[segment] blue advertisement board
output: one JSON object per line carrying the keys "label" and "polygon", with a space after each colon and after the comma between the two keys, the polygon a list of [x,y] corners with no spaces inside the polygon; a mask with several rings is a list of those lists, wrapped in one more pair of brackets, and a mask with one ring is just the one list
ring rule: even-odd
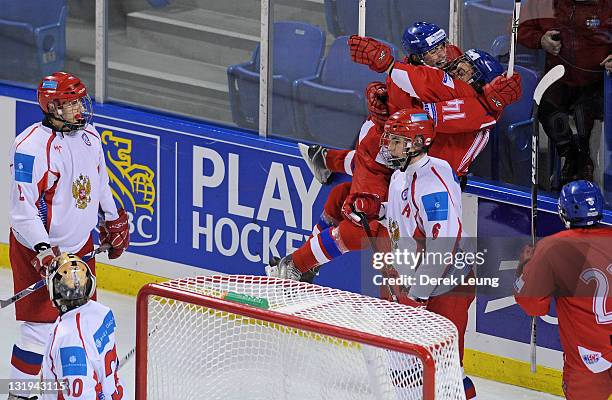
{"label": "blue advertisement board", "polygon": [[[190,124],[178,119],[157,117],[153,121],[139,120],[135,111],[126,120],[104,111],[117,107],[106,106],[97,108],[94,125],[101,136],[113,195],[117,204],[126,210],[130,223],[130,252],[229,274],[264,274],[264,268],[273,256],[281,257],[294,251],[310,236],[331,186],[323,186],[314,179],[300,155],[296,145],[268,139],[264,140],[249,134],[238,134],[227,128],[199,123]],[[353,291],[360,291],[359,253],[342,257],[323,267],[318,283]],[[17,101],[17,133],[42,117],[37,104]]]}

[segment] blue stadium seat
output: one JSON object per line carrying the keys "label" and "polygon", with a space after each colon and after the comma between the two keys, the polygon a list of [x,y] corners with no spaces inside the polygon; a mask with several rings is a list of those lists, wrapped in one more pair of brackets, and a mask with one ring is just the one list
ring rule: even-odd
{"label": "blue stadium seat", "polygon": [[[466,2],[464,7],[463,22],[463,40],[462,47],[466,49],[471,48],[476,48],[488,51],[496,38],[505,34],[510,34],[511,26],[513,3],[508,7],[503,8],[492,6],[493,0],[475,0],[470,2]],[[494,4],[499,4],[500,0]]]}
{"label": "blue stadium seat", "polygon": [[494,134],[498,135],[499,151],[499,163],[500,179],[506,182],[523,185],[529,185],[531,180],[531,142],[533,123],[532,115],[533,105],[533,94],[539,80],[538,74],[534,71],[520,66],[515,66],[515,72],[521,74],[522,84],[522,97],[516,102],[507,107],[498,122]]}
{"label": "blue stadium seat", "polygon": [[[324,1],[328,30],[335,36],[358,34],[358,0],[326,0]],[[393,18],[394,18],[392,4],[393,0],[378,0],[366,2],[366,35],[390,42],[394,41]]]}
{"label": "blue stadium seat", "polygon": [[43,1],[31,0],[0,0],[0,7],[0,55],[0,79],[36,83],[44,76],[63,68],[66,44],[65,35],[65,24],[67,13],[66,0],[47,0]]}
{"label": "blue stadium seat", "polygon": [[[313,137],[315,141],[327,145],[345,148],[351,148],[367,115],[364,93],[367,84],[373,81],[385,81],[386,74],[379,74],[372,71],[366,66],[352,62],[347,44],[348,36],[341,36],[334,41],[318,73],[314,76],[297,80],[294,84],[294,91],[296,111],[296,121],[298,126]],[[397,50],[390,43],[394,56],[397,56]]]}
{"label": "blue stadium seat", "polygon": [[393,14],[395,17],[393,21],[394,25],[394,36],[392,42],[401,48],[401,41],[405,28],[415,22],[422,21],[433,23],[445,30],[448,35],[449,19],[449,6],[450,2],[447,0],[413,0],[409,1],[401,0],[393,0],[393,6],[395,11]]}
{"label": "blue stadium seat", "polygon": [[[315,74],[323,56],[325,48],[325,36],[322,30],[315,26],[300,22],[275,22],[274,28],[273,71],[271,116],[272,120],[272,134],[276,135],[289,136],[296,134],[292,101],[292,83],[297,79]],[[257,46],[250,61],[245,63],[230,66],[227,70],[230,102],[233,120],[238,126],[258,130],[259,98],[259,46]]]}

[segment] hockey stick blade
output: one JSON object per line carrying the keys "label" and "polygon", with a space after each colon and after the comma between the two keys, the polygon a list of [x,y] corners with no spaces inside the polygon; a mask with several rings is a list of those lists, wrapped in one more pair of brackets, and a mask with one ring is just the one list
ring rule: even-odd
{"label": "hockey stick blade", "polygon": [[565,73],[565,67],[562,65],[557,65],[546,73],[542,78],[536,87],[534,94],[533,99],[538,106],[539,106],[542,98],[545,91],[557,81],[562,78]]}
{"label": "hockey stick blade", "polygon": [[[0,310],[18,301],[34,292],[43,287],[47,285],[45,279],[42,279],[17,293],[11,297],[5,300],[0,300]],[[83,257],[83,261],[87,262],[93,257],[97,254],[108,251],[110,249],[110,245],[104,244],[99,247],[87,255]]]}

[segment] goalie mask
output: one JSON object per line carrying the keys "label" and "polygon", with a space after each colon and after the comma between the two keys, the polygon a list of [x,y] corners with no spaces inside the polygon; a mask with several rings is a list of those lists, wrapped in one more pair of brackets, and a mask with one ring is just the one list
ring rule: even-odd
{"label": "goalie mask", "polygon": [[433,123],[428,114],[423,111],[419,112],[415,110],[404,109],[393,114],[386,122],[380,144],[380,153],[389,168],[395,169],[399,169],[405,166],[409,159],[422,153],[427,151],[434,139],[435,135]]}
{"label": "goalie mask", "polygon": [[53,261],[47,272],[46,281],[48,290],[52,301],[62,314],[86,303],[94,294],[96,287],[96,281],[95,277],[91,272],[87,263],[74,254],[64,252],[57,256]]}
{"label": "goalie mask", "polygon": [[43,78],[38,86],[37,93],[38,102],[47,119],[51,119],[54,128],[66,134],[74,134],[91,122],[93,116],[92,103],[85,86],[78,77],[65,72],[56,72],[51,75]]}

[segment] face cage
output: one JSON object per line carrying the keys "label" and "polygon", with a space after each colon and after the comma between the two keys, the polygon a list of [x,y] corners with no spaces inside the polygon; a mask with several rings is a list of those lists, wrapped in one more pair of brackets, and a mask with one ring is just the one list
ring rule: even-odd
{"label": "face cage", "polygon": [[[399,169],[405,166],[407,160],[421,153],[425,150],[423,146],[419,146],[413,150],[413,148],[418,146],[412,146],[412,140],[405,136],[395,134],[388,132],[384,132],[380,140],[380,153],[384,160],[388,168],[395,169]],[[389,142],[397,138],[405,141],[403,156],[394,156],[389,148]],[[424,143],[421,135],[414,139],[417,142]]]}
{"label": "face cage", "polygon": [[56,105],[56,112],[50,115],[54,118],[62,122],[63,125],[60,131],[68,135],[74,135],[79,130],[83,129],[86,125],[90,124],[93,118],[93,108],[91,99],[89,95],[86,95],[78,99],[81,103],[83,110],[81,114],[81,118],[77,119],[77,121],[72,123],[66,120],[63,115],[63,104],[59,106],[54,102]]}
{"label": "face cage", "polygon": [[[431,54],[439,48],[439,47],[443,46],[445,47],[448,43],[448,39],[446,39],[439,43],[431,49],[419,54],[417,54],[417,56],[419,60],[423,65],[427,65],[424,59],[426,55]],[[442,67],[436,67],[439,68],[444,68]]]}
{"label": "face cage", "polygon": [[459,64],[464,62],[470,65],[472,69],[472,74],[470,78],[466,83],[473,86],[475,85],[479,86],[481,81],[483,78],[482,74],[475,64],[470,58],[465,55],[462,55],[448,64],[444,70],[454,79],[459,79],[454,76],[452,72],[458,68]]}

